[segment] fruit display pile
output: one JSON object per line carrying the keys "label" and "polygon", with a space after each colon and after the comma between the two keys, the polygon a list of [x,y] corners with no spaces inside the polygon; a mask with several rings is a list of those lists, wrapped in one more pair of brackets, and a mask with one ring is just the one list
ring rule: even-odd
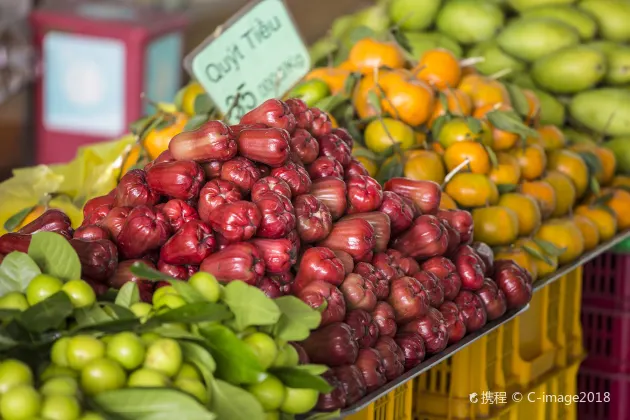
{"label": "fruit display pile", "polygon": [[[248,390],[266,412],[299,414],[309,410],[334,411],[347,406],[418,365],[426,356],[438,353],[511,310],[525,306],[532,297],[532,277],[514,261],[496,261],[489,245],[473,240],[473,217],[465,210],[440,209],[442,189],[436,182],[393,177],[382,187],[351,154],[354,141],[346,129],[333,128],[328,114],[297,99],[282,100],[270,99],[243,116],[239,124],[229,126],[218,120],[209,120],[196,129],[176,134],[162,153],[142,169],[129,169],[111,192],[86,202],[83,223],[75,231],[62,211],[51,209],[17,231],[0,236],[0,253],[6,257],[38,249],[38,235],[52,235],[75,254],[81,277],[91,284],[102,301],[114,289],[136,288],[138,301],[129,307],[139,328],[165,316],[172,322],[186,323],[169,312],[187,313],[190,304],[218,312],[219,299],[232,313],[220,328],[204,322],[180,329],[183,339],[191,335],[204,338],[215,361],[217,378]],[[233,359],[213,347],[216,339],[235,346],[241,341],[253,348],[254,355],[233,356],[252,369],[236,369]],[[115,386],[135,388],[133,378],[149,378],[143,369],[150,368],[148,355],[128,369],[128,379],[117,369]],[[303,365],[288,372],[277,367],[278,347],[325,368]],[[52,347],[53,364],[67,367],[53,355],[64,353],[64,338]],[[158,378],[178,388],[176,367]],[[114,338],[96,339],[93,345],[106,350]],[[297,379],[295,369],[311,369]],[[203,390],[215,387],[205,377]],[[216,412],[212,397],[204,401]],[[313,403],[293,406],[293,400]],[[316,382],[321,372],[327,382]]]}

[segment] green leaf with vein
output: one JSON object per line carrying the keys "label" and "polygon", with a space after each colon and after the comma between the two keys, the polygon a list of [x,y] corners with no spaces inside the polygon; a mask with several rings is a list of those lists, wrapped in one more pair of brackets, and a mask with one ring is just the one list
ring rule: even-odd
{"label": "green leaf with vein", "polygon": [[13,232],[26,218],[33,210],[37,206],[31,206],[21,210],[6,220],[3,227],[8,232]]}
{"label": "green leaf with vein", "polygon": [[263,420],[266,418],[262,407],[256,398],[244,389],[232,385],[219,379],[212,380],[212,399],[210,405],[210,409],[217,414],[219,420]]}
{"label": "green leaf with vein", "polygon": [[546,254],[552,256],[561,256],[566,250],[566,248],[560,248],[548,241],[539,238],[535,238],[534,241],[543,251]]}
{"label": "green leaf with vein", "polygon": [[115,304],[128,308],[135,303],[139,302],[140,300],[139,290],[137,284],[134,282],[129,281],[122,286],[118,292],[115,300]]}
{"label": "green leaf with vein", "polygon": [[281,368],[273,368],[269,370],[273,375],[277,377],[287,386],[293,388],[301,388],[314,389],[322,393],[326,393],[332,391],[333,387],[323,378],[320,376],[311,374],[311,373],[305,370],[292,367],[283,367]]}
{"label": "green leaf with vein", "polygon": [[225,303],[234,314],[235,320],[235,327],[241,331],[250,326],[254,326],[273,325],[279,321],[281,313],[280,308],[260,290],[241,281],[232,281],[226,285],[223,291],[223,300]]}
{"label": "green leaf with vein", "polygon": [[35,261],[42,271],[42,272],[66,281],[81,278],[81,264],[77,253],[67,240],[61,234],[50,232],[39,232],[32,235],[31,242],[28,251],[28,255]]}
{"label": "green leaf with vein", "polygon": [[310,335],[310,331],[316,329],[319,325],[321,321],[321,314],[294,296],[283,296],[273,300],[280,309],[282,313],[281,317],[272,329],[272,334],[277,337],[287,341],[301,341],[306,339]]}
{"label": "green leaf with vein", "polygon": [[19,292],[23,293],[32,279],[39,274],[41,274],[41,271],[37,264],[25,253],[15,251],[6,255],[0,266],[0,297],[10,292]]}
{"label": "green leaf with vein", "polygon": [[539,260],[543,261],[547,264],[552,266],[555,264],[554,263],[548,256],[529,246],[525,245],[526,246],[523,246],[524,251],[531,256]]}
{"label": "green leaf with vein", "polygon": [[58,328],[62,322],[66,320],[73,312],[73,307],[71,302],[65,292],[60,291],[40,302],[23,311],[16,319],[24,328],[31,332],[40,333],[52,329]]}

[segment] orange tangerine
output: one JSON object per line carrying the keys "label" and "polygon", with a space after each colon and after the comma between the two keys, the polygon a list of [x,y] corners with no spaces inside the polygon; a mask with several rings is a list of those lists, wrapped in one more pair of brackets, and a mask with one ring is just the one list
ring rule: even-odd
{"label": "orange tangerine", "polygon": [[496,185],[517,185],[521,176],[521,169],[516,158],[508,153],[500,152],[497,155],[497,160],[498,164],[491,169],[489,176]]}
{"label": "orange tangerine", "polygon": [[439,208],[442,209],[458,209],[458,207],[454,200],[446,192],[442,192],[441,197]]}
{"label": "orange tangerine", "polygon": [[602,206],[595,206],[581,205],[575,208],[575,214],[584,216],[590,219],[597,227],[601,241],[607,241],[613,238],[617,231],[617,220],[615,214],[610,210]]}
{"label": "orange tangerine", "polygon": [[574,186],[569,177],[558,171],[549,171],[543,180],[552,186],[555,192],[556,202],[555,208],[551,214],[552,217],[557,217],[565,215],[571,210],[576,200],[576,191]]}
{"label": "orange tangerine", "polygon": [[[461,116],[470,116],[472,112],[472,103],[469,96],[459,89],[454,88],[439,92],[439,95],[443,95],[446,100],[449,113]],[[435,120],[439,117],[446,114],[442,101],[439,97],[435,99],[435,104],[432,115],[427,124],[430,128]]]}
{"label": "orange tangerine", "polygon": [[541,142],[543,146],[545,151],[549,152],[555,150],[561,149],[565,147],[567,143],[564,133],[560,129],[554,125],[543,125],[536,130],[539,136],[538,138]]}
{"label": "orange tangerine", "polygon": [[306,80],[318,79],[324,81],[328,86],[332,94],[336,94],[342,91],[346,81],[351,72],[351,71],[338,68],[326,67],[312,69],[305,77]]}
{"label": "orange tangerine", "polygon": [[167,150],[171,139],[176,135],[184,131],[184,129],[189,119],[186,114],[177,112],[172,114],[172,123],[161,129],[154,129],[147,134],[143,141],[143,146],[147,153],[150,160],[154,160],[163,152]]}
{"label": "orange tangerine", "polygon": [[538,278],[542,278],[555,272],[558,266],[558,257],[554,255],[547,255],[544,251],[534,240],[527,238],[519,238],[515,244],[517,247],[521,247],[525,252],[529,254],[531,262],[535,265]]}
{"label": "orange tangerine", "polygon": [[622,189],[626,189],[630,190],[630,176],[624,175],[617,175],[612,179],[611,186],[614,187],[621,187]]}
{"label": "orange tangerine", "polygon": [[467,75],[462,78],[458,88],[468,94],[472,100],[474,108],[479,108],[490,105],[493,106],[499,104],[511,106],[511,103],[508,91],[503,84],[496,80],[484,77],[477,74]]}
{"label": "orange tangerine", "polygon": [[538,267],[533,258],[525,249],[519,246],[514,246],[510,247],[500,247],[495,252],[495,261],[504,260],[511,260],[527,271],[532,278],[532,282],[536,280],[538,276]]}
{"label": "orange tangerine", "polygon": [[498,200],[498,190],[495,184],[486,175],[473,173],[456,173],[453,177],[446,185],[445,192],[454,199],[458,206],[466,208],[480,207],[489,204],[496,204]]}
{"label": "orange tangerine", "polygon": [[443,183],[446,174],[441,157],[436,153],[432,151],[422,150],[416,150],[409,153],[404,168],[404,176],[411,179],[418,180],[428,180],[433,181],[439,184]]}
{"label": "orange tangerine", "polygon": [[432,88],[423,81],[411,79],[408,72],[400,71],[391,71],[383,74],[379,79],[379,83],[385,93],[386,98],[382,98],[381,105],[384,111],[410,125],[415,127],[428,121],[432,114],[434,105],[434,96]]}
{"label": "orange tangerine", "polygon": [[364,73],[370,73],[375,68],[387,67],[392,68],[404,68],[406,61],[401,48],[394,42],[381,42],[371,38],[364,38],[354,44],[349,53],[348,61],[356,69]]}
{"label": "orange tangerine", "polygon": [[518,232],[519,236],[527,236],[533,233],[541,224],[542,218],[539,206],[535,199],[526,195],[518,193],[508,193],[500,196],[498,206],[502,206],[513,210],[518,219]]}
{"label": "orange tangerine", "polygon": [[586,216],[575,214],[572,219],[575,224],[580,230],[584,239],[584,251],[588,251],[593,249],[600,243],[601,237],[599,232],[598,227],[594,221]]}
{"label": "orange tangerine", "polygon": [[604,204],[614,212],[617,220],[617,228],[621,231],[630,228],[630,192],[619,188],[607,188],[602,190],[600,196],[609,197]]}
{"label": "orange tangerine", "polygon": [[446,149],[444,156],[444,162],[448,171],[452,171],[456,167],[466,160],[470,161],[464,169],[465,171],[467,169],[474,173],[485,174],[489,173],[491,166],[490,158],[487,151],[483,145],[474,141],[466,141],[464,142],[458,142],[453,144]]}
{"label": "orange tangerine", "polygon": [[454,54],[450,51],[445,49],[438,48],[426,51],[422,56],[413,71],[417,78],[426,82],[440,90],[457,86],[461,78],[461,68],[458,60]]}
{"label": "orange tangerine", "polygon": [[556,170],[564,174],[570,178],[576,189],[577,197],[581,197],[585,192],[588,186],[589,178],[589,173],[588,168],[581,156],[576,153],[569,150],[555,150],[548,156],[547,168],[551,170]]}
{"label": "orange tangerine", "polygon": [[[517,134],[495,128],[490,124],[492,128],[493,138],[492,148],[497,151],[512,149],[519,139]],[[488,113],[496,110],[507,111],[513,110],[510,106],[505,104],[487,104],[489,105],[482,106],[475,109],[473,116],[480,119],[485,118]]]}
{"label": "orange tangerine", "polygon": [[522,193],[535,199],[538,203],[541,211],[541,215],[543,219],[550,217],[556,208],[556,193],[551,184],[543,180],[538,180],[536,181],[525,181],[521,184],[520,189]]}
{"label": "orange tangerine", "polygon": [[474,231],[474,238],[479,241],[484,242],[491,246],[509,245],[515,241],[518,235],[518,217],[514,211],[508,208],[499,206],[491,206],[476,208],[472,212]]}
{"label": "orange tangerine", "polygon": [[375,109],[368,99],[368,94],[371,92],[379,93],[375,83],[374,74],[368,73],[361,78],[353,90],[352,99],[353,104],[358,116],[362,119],[366,119],[378,115],[377,109]]}
{"label": "orange tangerine", "polygon": [[542,224],[535,237],[554,244],[558,248],[565,250],[558,258],[559,264],[565,264],[575,260],[584,252],[584,238],[580,229],[571,220],[565,219],[551,219]]}
{"label": "orange tangerine", "polygon": [[438,134],[438,140],[443,148],[447,148],[457,142],[476,141],[488,146],[492,145],[492,135],[488,124],[482,120],[480,121],[482,128],[481,132],[475,133],[470,123],[465,118],[457,117],[444,123]]}
{"label": "orange tangerine", "polygon": [[539,123],[541,110],[541,104],[539,99],[536,94],[532,91],[528,89],[521,89],[527,101],[528,105],[528,113],[525,119],[525,123],[530,126],[536,127]]}
{"label": "orange tangerine", "polygon": [[543,173],[547,164],[547,157],[542,147],[538,145],[535,144],[516,148],[510,152],[517,160],[521,169],[522,178],[526,180],[534,180],[540,177]]}

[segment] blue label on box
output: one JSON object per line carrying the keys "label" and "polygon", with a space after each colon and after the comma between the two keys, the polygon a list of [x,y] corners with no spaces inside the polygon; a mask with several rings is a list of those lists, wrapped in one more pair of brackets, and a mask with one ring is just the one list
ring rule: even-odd
{"label": "blue label on box", "polygon": [[[183,42],[181,33],[173,33],[161,37],[151,42],[146,51],[145,56],[145,83],[144,90],[148,98],[156,102],[171,102],[175,96],[180,86],[181,78],[181,64],[182,48]],[[155,111],[152,105],[146,103],[144,112],[149,114]]]}
{"label": "blue label on box", "polygon": [[43,95],[43,123],[48,130],[98,136],[117,136],[125,131],[125,46],[122,41],[58,32],[49,32],[45,37],[43,43],[44,90]]}

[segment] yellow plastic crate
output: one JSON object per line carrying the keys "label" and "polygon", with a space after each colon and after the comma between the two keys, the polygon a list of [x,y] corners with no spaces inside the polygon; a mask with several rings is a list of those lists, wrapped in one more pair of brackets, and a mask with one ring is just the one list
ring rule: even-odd
{"label": "yellow plastic crate", "polygon": [[[541,383],[543,378],[581,359],[583,354],[579,316],[579,308],[581,288],[581,269],[577,269],[538,291],[533,296],[529,310],[451,357],[416,379],[414,407],[414,416],[417,420],[448,419],[471,419],[503,416],[507,419],[514,415],[513,408],[502,408],[496,405],[471,403],[469,397],[471,393],[481,393],[485,391],[505,392],[509,395],[531,389],[536,386],[549,386]],[[545,418],[544,406],[529,403],[519,405],[520,415],[532,418]]]}
{"label": "yellow plastic crate", "polygon": [[380,398],[361,411],[345,418],[351,420],[411,420],[413,417],[412,413],[413,393],[413,381],[409,381],[398,387],[383,397]]}

